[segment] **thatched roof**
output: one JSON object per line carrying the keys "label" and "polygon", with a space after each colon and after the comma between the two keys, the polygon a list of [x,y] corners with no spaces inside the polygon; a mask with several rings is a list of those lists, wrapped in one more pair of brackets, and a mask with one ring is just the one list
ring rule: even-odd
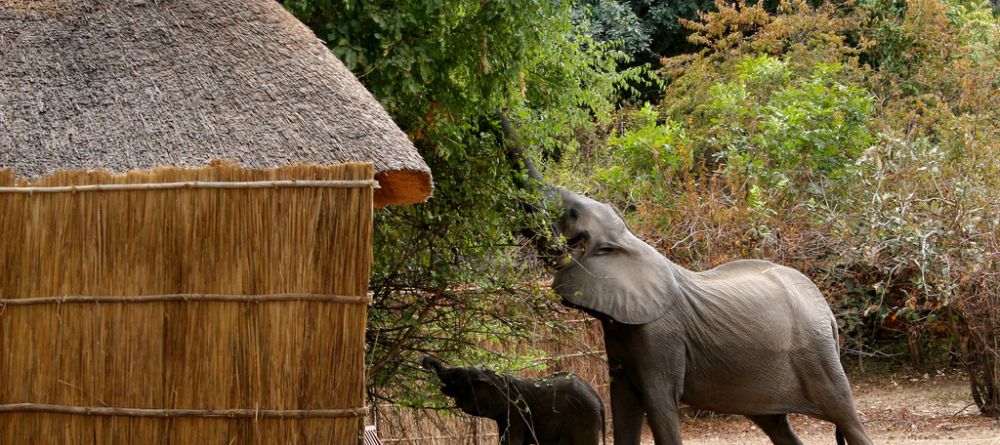
{"label": "thatched roof", "polygon": [[118,173],[164,166],[199,167],[218,159],[231,159],[246,168],[272,168],[295,163],[333,164],[347,162],[373,162],[382,188],[376,195],[376,204],[411,203],[425,200],[431,190],[431,173],[409,140],[356,78],[307,28],[271,0],[0,0],[0,168],[13,168],[17,177],[39,178],[60,170],[100,169]]}

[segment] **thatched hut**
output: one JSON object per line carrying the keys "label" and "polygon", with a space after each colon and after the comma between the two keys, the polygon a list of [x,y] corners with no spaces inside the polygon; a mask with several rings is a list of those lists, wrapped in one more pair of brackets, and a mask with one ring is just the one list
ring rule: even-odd
{"label": "thatched hut", "polygon": [[0,443],[180,443],[184,444],[275,443],[355,443],[364,409],[363,354],[373,206],[420,202],[431,193],[430,172],[411,144],[374,99],[312,33],[271,0],[45,1],[0,0]]}

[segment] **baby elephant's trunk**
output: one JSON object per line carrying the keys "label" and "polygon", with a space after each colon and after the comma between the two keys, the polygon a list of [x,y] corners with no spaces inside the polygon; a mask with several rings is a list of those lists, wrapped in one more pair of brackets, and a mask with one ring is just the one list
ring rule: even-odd
{"label": "baby elephant's trunk", "polygon": [[431,370],[439,374],[444,368],[440,361],[433,357],[429,356],[425,356],[422,360],[422,366],[424,369]]}

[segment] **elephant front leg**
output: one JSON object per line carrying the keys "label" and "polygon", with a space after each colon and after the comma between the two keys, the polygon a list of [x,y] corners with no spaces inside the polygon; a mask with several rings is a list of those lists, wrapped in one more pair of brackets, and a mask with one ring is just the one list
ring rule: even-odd
{"label": "elephant front leg", "polygon": [[614,442],[615,445],[639,445],[641,440],[642,428],[644,413],[637,390],[627,381],[624,375],[611,374],[610,388]]}
{"label": "elephant front leg", "polygon": [[[639,387],[639,391],[650,427],[656,445],[682,445],[680,430],[680,411],[679,407],[683,388],[683,383],[679,373],[646,372],[641,374],[639,379],[642,383]],[[666,369],[679,369],[679,367],[666,367]],[[665,368],[656,368],[657,371]]]}
{"label": "elephant front leg", "polygon": [[656,400],[646,406],[648,419],[654,438],[655,445],[681,445],[682,441],[680,431],[680,416],[678,404],[674,401],[660,400]]}
{"label": "elephant front leg", "polygon": [[500,445],[524,445],[532,442],[526,440],[526,435],[528,432],[523,423],[516,421],[511,421],[509,422],[505,419],[497,421],[497,427],[500,438]]}

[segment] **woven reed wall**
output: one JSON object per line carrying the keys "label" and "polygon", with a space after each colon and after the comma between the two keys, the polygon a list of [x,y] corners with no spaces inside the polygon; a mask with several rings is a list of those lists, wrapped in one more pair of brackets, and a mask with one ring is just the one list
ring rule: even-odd
{"label": "woven reed wall", "polygon": [[[371,253],[372,188],[368,186],[274,186],[263,188],[207,188],[21,193],[0,191],[0,301],[0,378],[0,444],[90,443],[103,444],[355,444],[364,404],[363,350]],[[222,164],[198,170],[167,169],[117,176],[98,173],[61,173],[23,187],[121,183],[166,183],[192,181],[370,180],[374,173],[371,165],[301,166],[254,172]],[[13,174],[0,171],[0,186],[13,186]],[[136,296],[146,296],[154,301],[107,301]],[[62,303],[44,297],[65,297]]]}

